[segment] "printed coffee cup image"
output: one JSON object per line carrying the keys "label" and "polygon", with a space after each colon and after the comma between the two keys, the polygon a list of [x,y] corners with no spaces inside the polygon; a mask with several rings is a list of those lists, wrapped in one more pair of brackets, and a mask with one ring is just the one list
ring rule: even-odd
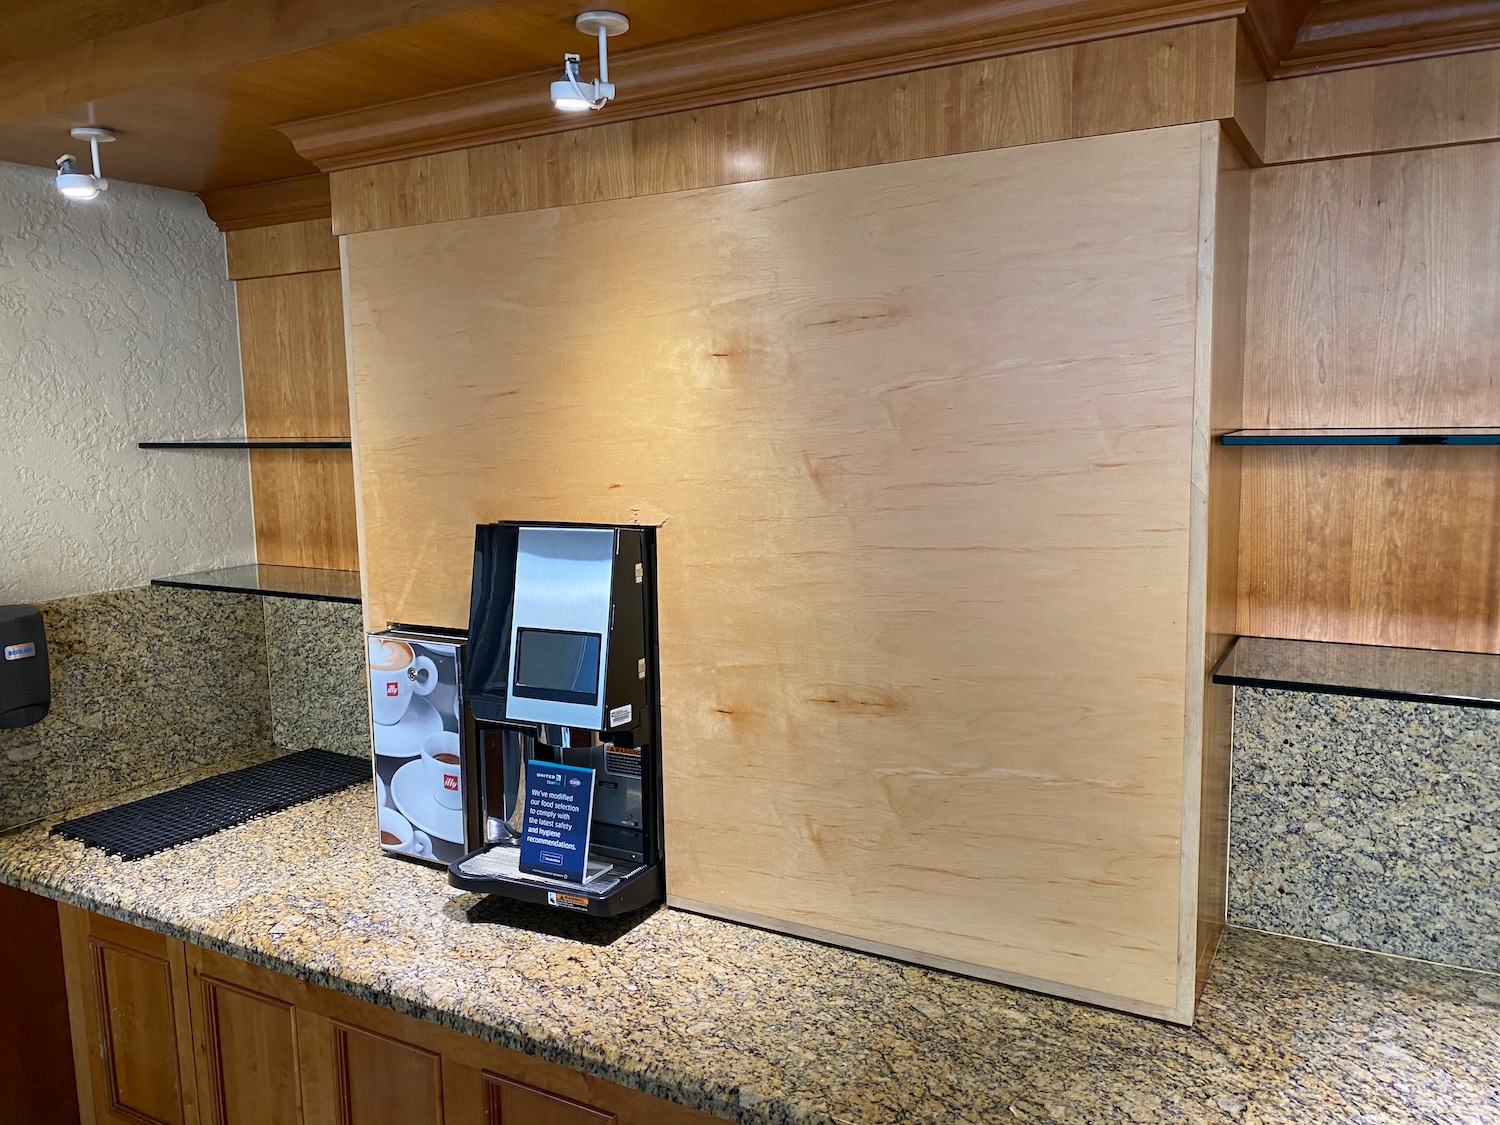
{"label": "printed coffee cup image", "polygon": [[459,809],[462,803],[460,739],[456,733],[444,731],[430,734],[423,738],[421,745],[422,757],[433,799],[439,804],[450,809]]}
{"label": "printed coffee cup image", "polygon": [[413,695],[428,696],[438,685],[437,666],[428,656],[416,654],[410,644],[389,638],[371,637],[368,646],[368,654],[372,717],[377,724],[388,726],[398,723],[406,713]]}
{"label": "printed coffee cup image", "polygon": [[413,841],[413,830],[411,824],[400,814],[388,808],[380,808],[379,813],[379,825],[380,841],[383,847],[396,849],[404,851],[410,849]]}

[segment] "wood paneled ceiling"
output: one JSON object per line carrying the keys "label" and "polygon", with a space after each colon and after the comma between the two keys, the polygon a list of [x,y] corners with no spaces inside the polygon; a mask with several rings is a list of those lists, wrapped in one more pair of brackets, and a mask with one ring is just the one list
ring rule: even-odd
{"label": "wood paneled ceiling", "polygon": [[[311,118],[342,121],[358,132],[364,108],[422,97],[441,121],[446,90],[491,87],[514,102],[534,94],[545,115],[545,80],[568,49],[591,55],[590,44],[571,26],[579,0],[32,0],[0,5],[0,159],[44,166],[77,146],[66,134],[71,125],[96,122],[119,130],[122,142],[106,149],[105,172],[112,178],[203,192],[309,175],[317,170],[276,126]],[[665,106],[674,80],[699,80],[725,52],[739,52],[757,78],[753,93],[860,75],[836,65],[843,54],[863,59],[867,71],[887,54],[890,70],[908,70],[948,59],[969,40],[977,56],[1231,15],[1242,18],[1269,74],[1279,76],[1500,45],[1500,0],[1452,0],[1442,5],[1404,0],[934,0],[739,0],[735,4],[616,0],[633,21],[630,33],[612,45],[622,99],[631,95],[632,58],[654,67],[654,96]],[[924,56],[928,38],[943,39],[942,50]]]}

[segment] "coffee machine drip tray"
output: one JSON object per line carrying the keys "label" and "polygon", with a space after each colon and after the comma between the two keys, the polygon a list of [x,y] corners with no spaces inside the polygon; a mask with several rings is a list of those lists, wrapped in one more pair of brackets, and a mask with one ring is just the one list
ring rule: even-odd
{"label": "coffee machine drip tray", "polygon": [[590,858],[588,865],[589,879],[581,884],[524,872],[519,867],[519,849],[511,842],[500,842],[466,856],[450,864],[450,884],[473,893],[494,894],[513,899],[569,908],[599,916],[611,916],[637,909],[661,897],[661,867],[624,862],[611,863]]}

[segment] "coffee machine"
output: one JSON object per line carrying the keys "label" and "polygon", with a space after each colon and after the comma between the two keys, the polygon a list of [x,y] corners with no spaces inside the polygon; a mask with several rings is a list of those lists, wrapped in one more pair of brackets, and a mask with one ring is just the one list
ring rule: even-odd
{"label": "coffee machine", "polygon": [[463,766],[465,836],[470,852],[449,865],[449,882],[462,889],[608,917],[661,901],[664,895],[657,628],[655,527],[501,522],[477,527],[464,694],[474,723]]}

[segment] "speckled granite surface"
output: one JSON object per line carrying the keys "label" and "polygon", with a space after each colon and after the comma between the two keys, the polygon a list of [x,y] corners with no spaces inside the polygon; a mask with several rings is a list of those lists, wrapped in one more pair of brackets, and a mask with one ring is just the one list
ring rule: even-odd
{"label": "speckled granite surface", "polygon": [[52,673],[53,703],[47,719],[32,727],[0,731],[0,827],[22,823],[51,811],[269,746],[270,730],[261,599],[240,595],[199,592],[146,586],[42,603]]}
{"label": "speckled granite surface", "polygon": [[1238,925],[1452,964],[1500,971],[1500,711],[1238,687],[1236,697],[1230,857],[1229,917]]}
{"label": "speckled granite surface", "polygon": [[262,601],[273,736],[276,745],[296,750],[313,746],[366,757],[371,753],[362,609],[359,605],[284,598],[266,598]]}
{"label": "speckled granite surface", "polygon": [[479,900],[449,888],[440,872],[384,858],[373,848],[370,796],[353,789],[130,865],[28,827],[0,837],[0,880],[194,941],[740,1122],[1218,1122],[1263,1125],[1500,1121],[1500,978],[1236,930],[1226,935],[1193,1030],[1179,1028],[674,911],[657,911],[604,945],[500,923],[470,924],[464,913]]}

